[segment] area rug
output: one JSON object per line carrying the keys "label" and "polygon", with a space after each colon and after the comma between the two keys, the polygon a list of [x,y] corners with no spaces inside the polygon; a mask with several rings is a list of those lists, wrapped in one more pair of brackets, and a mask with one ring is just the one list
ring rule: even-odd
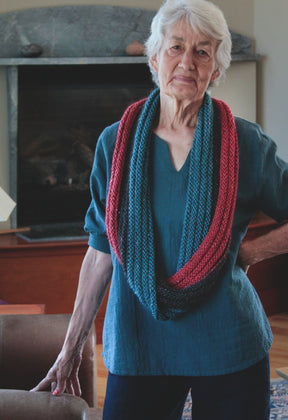
{"label": "area rug", "polygon": [[[271,405],[270,420],[288,420],[288,381],[280,379],[272,379],[271,382]],[[186,401],[182,417],[182,420],[193,420],[191,417],[191,412],[192,404],[191,395],[189,394]]]}

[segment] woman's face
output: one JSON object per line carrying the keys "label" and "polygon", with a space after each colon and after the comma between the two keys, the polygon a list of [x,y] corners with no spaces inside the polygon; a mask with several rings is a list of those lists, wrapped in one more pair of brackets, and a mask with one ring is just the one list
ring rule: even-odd
{"label": "woman's face", "polygon": [[162,93],[181,101],[202,102],[204,94],[211,81],[213,81],[219,76],[219,72],[216,66],[216,61],[215,57],[217,49],[217,41],[207,36],[203,33],[199,31],[195,32],[185,20],[179,21],[168,30],[161,49],[158,55],[151,58],[151,65],[158,74],[161,95]]}

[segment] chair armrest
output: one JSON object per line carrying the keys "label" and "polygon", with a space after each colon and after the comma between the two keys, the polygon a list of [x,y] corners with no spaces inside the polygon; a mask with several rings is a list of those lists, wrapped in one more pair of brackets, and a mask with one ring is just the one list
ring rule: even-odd
{"label": "chair armrest", "polygon": [[[48,371],[55,361],[62,346],[70,318],[70,314],[38,314],[36,315],[0,315],[0,388],[29,390],[35,386],[45,377]],[[88,404],[91,407],[97,406],[97,391],[96,381],[97,377],[96,366],[96,338],[94,324],[84,346],[82,361],[79,372],[79,377],[82,390],[82,397]]]}
{"label": "chair armrest", "polygon": [[1,418],[5,419],[22,420],[68,420],[86,420],[90,419],[90,416],[88,404],[81,398],[66,394],[56,397],[49,392],[32,392],[20,390],[14,390],[7,389],[3,390],[0,390],[0,408]]}

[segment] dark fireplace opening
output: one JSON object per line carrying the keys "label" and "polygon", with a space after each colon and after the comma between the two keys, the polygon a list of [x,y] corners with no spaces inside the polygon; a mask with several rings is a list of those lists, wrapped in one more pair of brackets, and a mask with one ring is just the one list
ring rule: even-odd
{"label": "dark fireplace opening", "polygon": [[119,120],[125,109],[130,103],[148,95],[153,88],[149,68],[144,62],[133,64],[63,65],[20,66],[18,85],[18,146],[17,227],[48,226],[51,231],[51,225],[66,227],[77,225],[83,226],[85,214],[90,202],[89,180],[97,139],[104,128],[114,122]]}

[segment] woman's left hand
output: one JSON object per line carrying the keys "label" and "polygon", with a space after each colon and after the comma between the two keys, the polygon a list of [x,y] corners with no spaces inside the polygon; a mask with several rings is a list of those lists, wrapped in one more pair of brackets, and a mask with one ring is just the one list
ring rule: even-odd
{"label": "woman's left hand", "polygon": [[246,240],[241,243],[238,254],[237,261],[239,265],[244,271],[247,275],[250,265],[252,265],[251,256],[251,252],[249,249],[249,241]]}
{"label": "woman's left hand", "polygon": [[238,263],[243,269],[247,273],[249,266],[257,263],[263,260],[275,257],[275,256],[288,253],[288,222],[275,228],[268,232],[250,240],[248,239],[243,240],[240,246],[237,259]]}

